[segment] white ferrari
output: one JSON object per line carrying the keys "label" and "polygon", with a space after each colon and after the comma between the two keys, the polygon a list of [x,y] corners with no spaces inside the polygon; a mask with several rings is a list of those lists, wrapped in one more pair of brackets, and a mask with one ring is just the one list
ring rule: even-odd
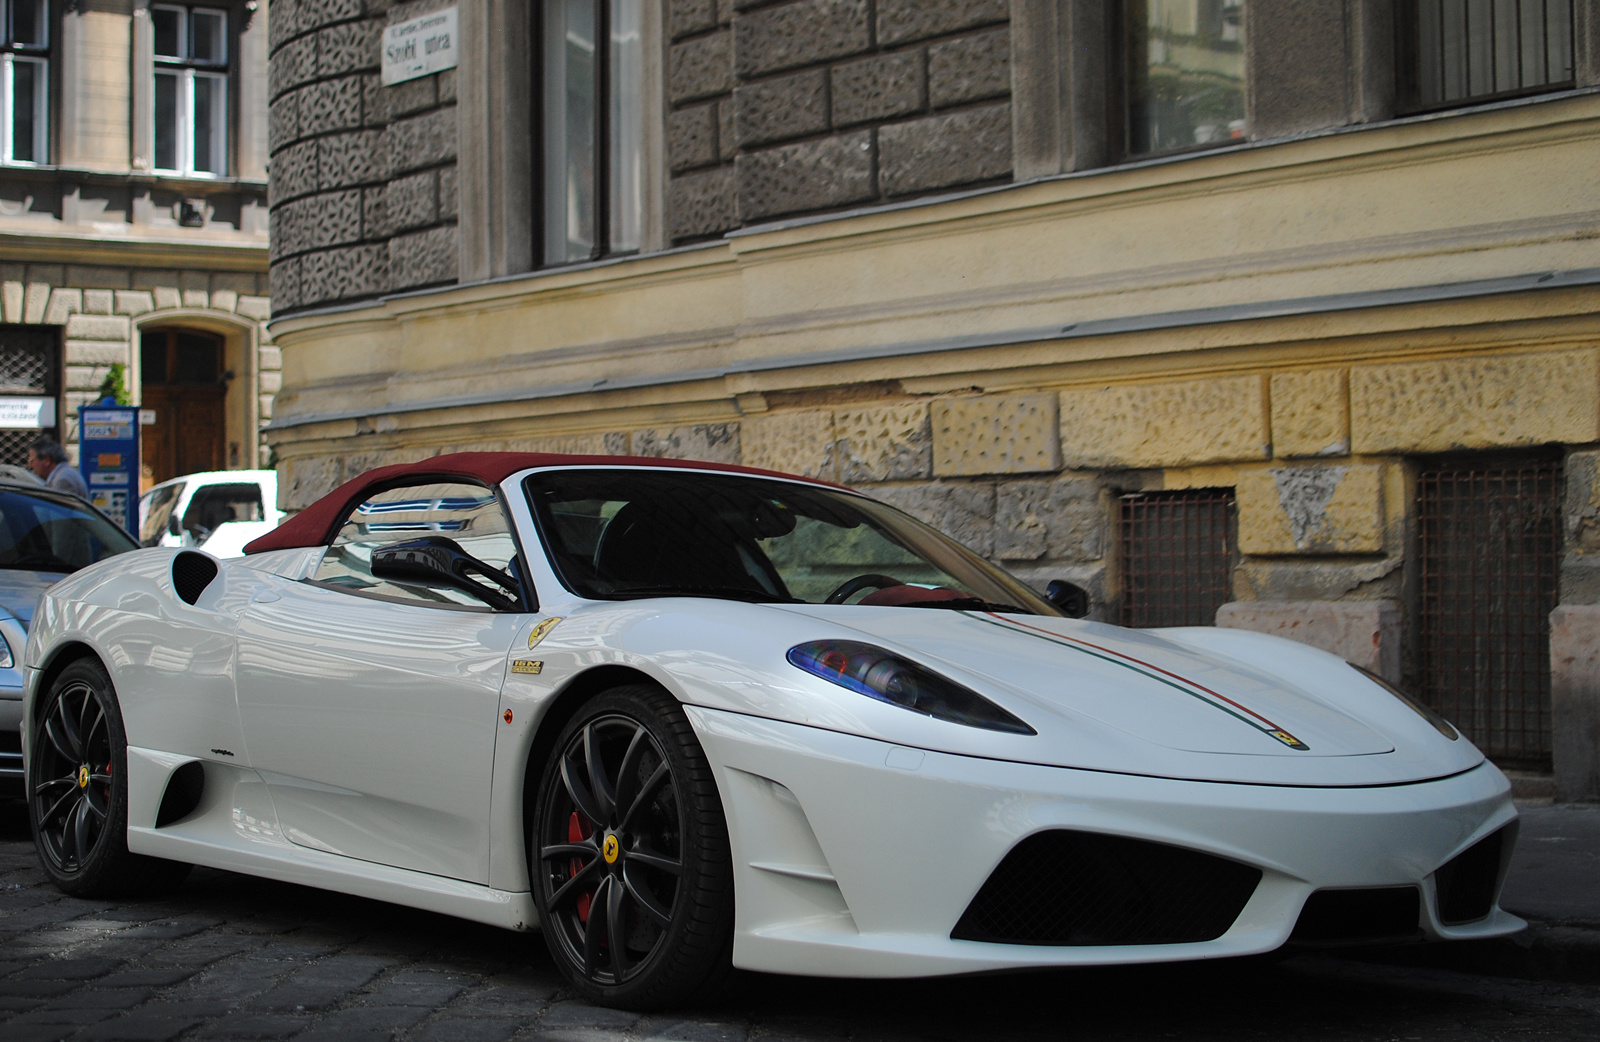
{"label": "white ferrari", "polygon": [[26,646],[25,754],[31,814],[43,867],[63,890],[84,896],[170,885],[195,863],[381,899],[542,935],[577,990],[598,1001],[644,1008],[686,1000],[717,983],[730,966],[791,974],[891,977],[1247,955],[1294,944],[1355,944],[1490,937],[1524,925],[1496,904],[1518,825],[1507,779],[1444,720],[1384,682],[1318,650],[1263,635],[1226,629],[1130,630],[1084,620],[1083,591],[1057,583],[1046,598],[925,525],[844,487],[741,468],[662,460],[478,453],[376,470],[339,488],[227,562],[192,549],[148,548],[82,569],[44,594]]}

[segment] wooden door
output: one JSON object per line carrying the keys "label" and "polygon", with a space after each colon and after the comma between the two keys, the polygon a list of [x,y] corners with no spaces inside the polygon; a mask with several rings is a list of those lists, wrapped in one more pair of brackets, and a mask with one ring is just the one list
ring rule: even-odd
{"label": "wooden door", "polygon": [[193,472],[225,469],[225,418],[226,378],[222,366],[222,337],[188,330],[153,330],[144,332],[141,339],[142,383],[142,408],[156,411],[155,424],[142,428],[142,456],[154,483]]}

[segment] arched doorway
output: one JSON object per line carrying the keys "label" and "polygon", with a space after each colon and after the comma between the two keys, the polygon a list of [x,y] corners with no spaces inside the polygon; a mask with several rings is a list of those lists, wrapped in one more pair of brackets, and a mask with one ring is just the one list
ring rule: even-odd
{"label": "arched doorway", "polygon": [[145,329],[141,334],[141,362],[142,408],[155,411],[155,424],[142,428],[142,456],[154,482],[193,472],[225,469],[227,380],[233,375],[224,368],[224,337],[212,333],[188,329]]}

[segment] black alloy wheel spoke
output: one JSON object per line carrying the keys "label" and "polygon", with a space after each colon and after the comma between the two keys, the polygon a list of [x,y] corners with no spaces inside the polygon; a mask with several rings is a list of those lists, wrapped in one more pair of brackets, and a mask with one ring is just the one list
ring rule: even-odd
{"label": "black alloy wheel spoke", "polygon": [[558,860],[574,858],[592,859],[598,856],[599,850],[592,840],[580,843],[566,843],[553,845],[542,848],[540,856],[542,860]]}
{"label": "black alloy wheel spoke", "polygon": [[586,976],[593,977],[598,961],[602,924],[600,920],[604,919],[614,877],[606,876],[602,880],[591,901],[588,919],[585,928],[583,943],[584,972]]}
{"label": "black alloy wheel spoke", "polygon": [[652,852],[640,850],[635,850],[628,853],[628,858],[631,863],[641,864],[680,877],[682,873],[682,861],[670,858]]}
{"label": "black alloy wheel spoke", "polygon": [[108,786],[112,783],[112,776],[109,774],[97,774],[91,773],[90,782]]}
{"label": "black alloy wheel spoke", "polygon": [[64,733],[65,720],[58,707],[47,720],[44,727],[44,733],[60,758],[70,761],[80,760],[79,752],[68,733]]}
{"label": "black alloy wheel spoke", "polygon": [[627,972],[626,939],[625,919],[622,908],[624,888],[618,877],[613,876],[607,895],[606,907],[607,935],[610,952],[612,973],[615,979],[620,982]]}
{"label": "black alloy wheel spoke", "polygon": [[644,887],[636,886],[630,877],[626,865],[622,875],[622,883],[628,895],[660,929],[665,930],[670,923],[670,912],[659,903]]}
{"label": "black alloy wheel spoke", "polygon": [[79,727],[79,733],[83,742],[83,748],[86,754],[93,746],[93,741],[99,726],[104,721],[104,714],[97,699],[85,697],[83,706],[80,712]]}
{"label": "black alloy wheel spoke", "polygon": [[42,829],[49,825],[74,799],[78,793],[76,783],[72,781],[72,788],[67,792],[45,813],[40,816],[38,826]]}
{"label": "black alloy wheel spoke", "polygon": [[664,758],[651,776],[642,784],[619,825],[619,831],[627,831],[632,824],[634,818],[641,808],[649,804],[656,791],[670,776],[670,770]]}
{"label": "black alloy wheel spoke", "polygon": [[58,710],[57,715],[63,728],[66,739],[72,751],[69,756],[74,759],[82,759],[84,749],[81,732],[73,720],[67,705],[67,694],[64,692],[58,703]]}
{"label": "black alloy wheel spoke", "polygon": [[604,765],[599,749],[595,726],[591,724],[583,729],[583,751],[588,773],[590,788],[602,816],[593,819],[597,825],[613,824],[616,807],[615,793],[605,774]]}
{"label": "black alloy wheel spoke", "polygon": [[105,810],[95,804],[92,798],[89,798],[86,793],[83,803],[90,813],[96,819],[96,823],[103,823],[107,815]]}
{"label": "black alloy wheel spoke", "polygon": [[570,899],[576,899],[593,880],[595,876],[600,875],[599,866],[603,863],[599,858],[595,858],[564,882],[550,897],[548,903],[550,909],[554,910],[560,908]]}
{"label": "black alloy wheel spoke", "polygon": [[604,822],[595,798],[582,780],[574,776],[574,772],[570,756],[563,756],[560,765],[561,779],[569,797],[579,814],[597,827],[602,827]]}
{"label": "black alloy wheel spoke", "polygon": [[617,784],[615,788],[615,805],[619,819],[624,823],[627,819],[635,798],[633,780],[637,772],[639,762],[647,748],[648,735],[644,728],[636,726],[618,771]]}
{"label": "black alloy wheel spoke", "polygon": [[81,864],[89,849],[89,821],[84,802],[80,801],[71,818],[71,834],[73,842],[73,855]]}

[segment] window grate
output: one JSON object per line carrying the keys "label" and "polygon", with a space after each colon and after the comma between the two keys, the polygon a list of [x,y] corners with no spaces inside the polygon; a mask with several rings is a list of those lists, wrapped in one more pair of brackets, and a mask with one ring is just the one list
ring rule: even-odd
{"label": "window grate", "polygon": [[1558,459],[1527,459],[1433,465],[1419,472],[1417,499],[1421,568],[1422,693],[1424,700],[1469,736],[1485,753],[1504,765],[1549,770],[1551,750],[1550,683],[1548,617],[1557,602],[1562,474]]}
{"label": "window grate", "polygon": [[1412,0],[1400,8],[1403,107],[1416,111],[1558,89],[1574,84],[1573,0]]}
{"label": "window grate", "polygon": [[1121,501],[1120,532],[1122,552],[1122,624],[1137,627],[1213,625],[1218,607],[1232,599],[1232,575],[1237,562],[1237,513],[1233,490],[1213,488],[1125,495]]}

